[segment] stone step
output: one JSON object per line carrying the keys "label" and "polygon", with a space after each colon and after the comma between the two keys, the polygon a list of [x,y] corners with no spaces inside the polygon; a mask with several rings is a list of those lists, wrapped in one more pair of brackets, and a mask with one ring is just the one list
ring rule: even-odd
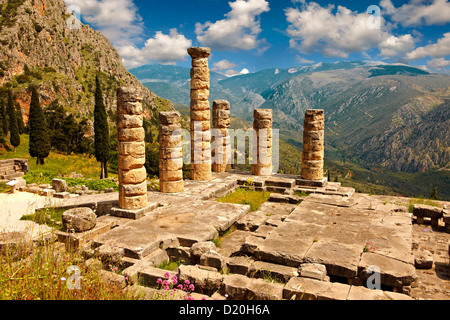
{"label": "stone step", "polygon": [[293,188],[297,180],[293,179],[274,178],[270,178],[265,181],[265,185],[267,186],[276,187],[289,188]]}
{"label": "stone step", "polygon": [[327,282],[306,278],[293,278],[284,286],[283,293],[283,299],[290,300],[414,300],[414,299],[404,294],[397,293],[378,290],[373,290],[360,286],[354,286],[338,283]]}
{"label": "stone step", "polygon": [[0,179],[5,180],[13,180],[17,178],[23,177],[24,175],[24,173],[23,172],[19,172],[17,173],[16,173],[8,175],[2,175],[1,174]]}
{"label": "stone step", "polygon": [[221,294],[228,296],[228,299],[235,300],[281,300],[283,297],[283,285],[278,283],[272,283],[263,279],[255,278],[250,278],[242,275],[235,274],[224,276],[223,285],[220,291]]}
{"label": "stone step", "polygon": [[153,211],[158,208],[159,204],[155,202],[150,202],[147,207],[142,209],[136,210],[127,210],[121,209],[118,207],[112,207],[110,210],[109,214],[112,216],[130,219],[133,220],[137,220],[143,217],[148,213]]}
{"label": "stone step", "polygon": [[10,167],[0,170],[0,175],[10,175],[16,173],[16,170],[14,168]]}

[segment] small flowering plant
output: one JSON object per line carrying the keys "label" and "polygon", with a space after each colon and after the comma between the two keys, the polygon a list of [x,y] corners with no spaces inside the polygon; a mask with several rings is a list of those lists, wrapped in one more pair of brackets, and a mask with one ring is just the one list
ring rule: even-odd
{"label": "small flowering plant", "polygon": [[366,253],[371,253],[375,252],[375,247],[373,247],[373,243],[371,242],[367,242],[366,241],[365,246],[363,251]]}
{"label": "small flowering plant", "polygon": [[159,284],[163,290],[170,292],[170,291],[174,293],[175,295],[178,293],[184,293],[185,299],[188,300],[194,300],[194,299],[191,295],[192,292],[194,292],[195,288],[194,284],[190,283],[190,281],[186,279],[183,283],[179,283],[178,278],[176,275],[170,277],[170,273],[166,272],[164,275],[165,279],[164,280],[160,278],[157,280],[157,284]]}

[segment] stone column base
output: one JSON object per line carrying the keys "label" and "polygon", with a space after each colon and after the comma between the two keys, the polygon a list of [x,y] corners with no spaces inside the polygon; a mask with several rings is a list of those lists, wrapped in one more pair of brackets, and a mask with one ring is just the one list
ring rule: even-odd
{"label": "stone column base", "polygon": [[137,220],[141,218],[147,213],[152,211],[158,208],[158,203],[149,203],[145,208],[134,210],[130,210],[122,209],[118,207],[115,207],[111,208],[110,213],[111,216],[119,217],[128,219]]}

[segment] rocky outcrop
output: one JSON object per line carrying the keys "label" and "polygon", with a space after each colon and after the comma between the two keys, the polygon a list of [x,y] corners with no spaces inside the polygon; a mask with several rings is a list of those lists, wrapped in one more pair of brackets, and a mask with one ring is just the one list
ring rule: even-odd
{"label": "rocky outcrop", "polygon": [[99,75],[103,88],[107,109],[115,110],[116,104],[115,90],[120,86],[129,86],[139,88],[143,93],[143,100],[146,107],[145,115],[150,118],[154,109],[171,109],[171,103],[160,98],[143,85],[132,75],[123,66],[121,57],[105,36],[86,25],[81,24],[80,29],[72,29],[68,28],[67,22],[70,17],[67,13],[67,9],[63,0],[26,0],[16,1],[12,4],[3,5],[8,1],[0,0],[4,7],[0,21],[1,32],[0,37],[0,85],[12,88],[20,105],[26,122],[28,117],[30,99],[29,84],[39,84],[40,101],[44,107],[56,99],[68,110],[76,114],[88,116],[92,111],[94,104],[95,75]]}

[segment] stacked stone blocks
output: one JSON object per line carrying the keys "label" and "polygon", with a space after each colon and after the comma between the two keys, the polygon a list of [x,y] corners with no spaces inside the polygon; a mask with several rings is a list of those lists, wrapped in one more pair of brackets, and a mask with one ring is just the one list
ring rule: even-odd
{"label": "stacked stone blocks", "polygon": [[319,181],[324,179],[324,120],[324,110],[307,110],[305,114],[303,142],[302,167],[301,178],[305,180]]}
{"label": "stacked stone blocks", "polygon": [[272,135],[273,113],[271,109],[254,109],[254,121],[253,126],[254,132],[252,156],[253,154],[252,175],[261,176],[268,176],[272,175]]}
{"label": "stacked stone blocks", "polygon": [[119,208],[126,210],[136,210],[144,208],[148,205],[147,192],[145,161],[145,132],[143,128],[143,115],[142,96],[133,88],[120,87],[117,92],[117,107],[118,117],[117,121],[118,139],[118,143],[119,191]]}
{"label": "stacked stone blocks", "polygon": [[212,112],[213,118],[213,133],[214,141],[212,147],[212,156],[214,160],[212,166],[212,172],[226,172],[231,170],[231,143],[229,131],[230,123],[230,103],[225,100],[215,100],[213,103],[213,108]]}
{"label": "stacked stone blocks", "polygon": [[210,79],[208,60],[211,51],[210,48],[203,48],[196,47],[188,49],[188,53],[192,58],[191,81],[191,95],[190,112],[191,122],[190,126],[191,134],[191,167],[190,178],[193,180],[207,181],[212,179],[211,168],[211,132],[209,95]]}
{"label": "stacked stone blocks", "polygon": [[182,141],[180,121],[181,117],[179,113],[175,111],[168,112],[161,112],[159,116],[159,132],[160,154],[159,158],[160,186],[160,191],[164,193],[176,193],[184,191],[183,170],[183,158]]}

